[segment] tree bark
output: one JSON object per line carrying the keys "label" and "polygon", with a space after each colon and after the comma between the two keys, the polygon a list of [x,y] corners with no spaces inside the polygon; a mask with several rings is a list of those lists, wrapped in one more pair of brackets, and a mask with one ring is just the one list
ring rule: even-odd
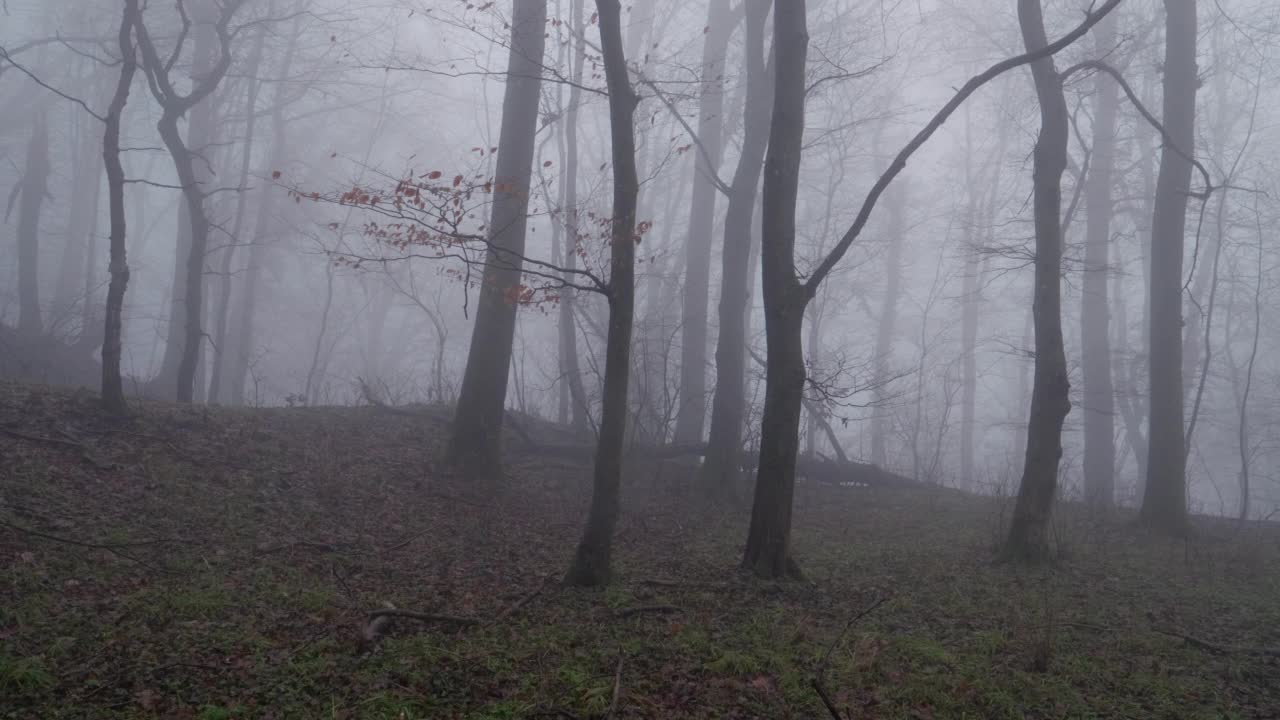
{"label": "tree bark", "polygon": [[[1111,372],[1109,284],[1111,225],[1113,210],[1112,192],[1119,88],[1111,78],[1099,73],[1095,80],[1096,107],[1093,122],[1093,134],[1089,173],[1085,181],[1086,225],[1085,253],[1081,299],[1081,354],[1083,385],[1083,465],[1085,501],[1093,508],[1109,511],[1114,505],[1115,429],[1115,395]],[[1117,35],[1117,16],[1112,14],[1095,26],[1095,47],[1100,55],[1110,51]]]}
{"label": "tree bark", "polygon": [[29,339],[39,337],[44,330],[40,301],[39,275],[40,221],[42,206],[49,192],[48,183],[51,170],[49,158],[49,139],[46,116],[42,111],[34,118],[31,138],[28,144],[18,203],[18,274],[19,308],[18,331],[21,336]]}
{"label": "tree bark", "polygon": [[[1035,284],[1033,305],[1035,348],[1032,395],[1023,475],[1004,553],[1010,559],[1037,561],[1047,559],[1049,521],[1057,489],[1058,464],[1062,453],[1061,430],[1070,408],[1069,385],[1061,323],[1061,295],[1060,280],[1062,245],[1061,210],[1061,177],[1067,164],[1068,112],[1061,81],[1051,56],[1031,64],[1041,115],[1041,127],[1034,153]],[[1024,42],[1029,53],[1048,45],[1039,0],[1018,0],[1018,14]]]}
{"label": "tree bark", "polygon": [[105,310],[102,355],[102,379],[101,392],[103,403],[109,412],[121,414],[126,411],[121,369],[122,329],[122,312],[129,275],[126,253],[127,226],[124,194],[125,176],[121,160],[120,136],[122,116],[137,68],[137,63],[132,33],[138,14],[138,0],[125,0],[118,42],[122,62],[118,81],[105,118],[103,155],[108,184],[108,197],[110,221],[109,250],[109,269],[110,277]]}
{"label": "tree bark", "polygon": [[753,222],[762,165],[769,138],[769,109],[772,104],[773,84],[765,62],[764,36],[766,20],[772,0],[747,0],[745,26],[745,60],[748,86],[744,112],[744,133],[742,151],[734,174],[725,220],[721,275],[721,295],[718,308],[719,328],[715,353],[716,376],[709,433],[709,449],[703,465],[702,480],[713,496],[723,499],[734,497],[738,492],[742,435],[745,412],[745,350],[750,303],[751,259],[753,255]]}
{"label": "tree bark", "polygon": [[514,337],[517,307],[512,291],[521,281],[531,174],[538,118],[543,53],[545,46],[546,2],[517,2],[511,25],[512,36],[496,164],[493,207],[489,226],[490,240],[469,351],[447,455],[450,464],[472,476],[493,479],[500,475],[501,433]]}
{"label": "tree bark", "polygon": [[685,244],[686,268],[683,290],[680,396],[674,439],[677,443],[701,441],[706,415],[706,358],[708,327],[708,302],[713,228],[718,195],[713,179],[719,172],[723,131],[725,59],[732,29],[729,0],[710,0],[702,57],[697,132],[702,148],[696,153],[690,207],[688,233]]}
{"label": "tree bark", "polygon": [[635,292],[635,229],[639,184],[636,166],[633,118],[638,99],[631,88],[623,49],[620,23],[621,7],[618,0],[597,0],[602,49],[609,100],[614,189],[611,239],[610,276],[608,289],[609,319],[601,426],[594,461],[592,499],[585,530],[566,578],[567,585],[600,586],[610,580],[612,541],[619,511],[621,466],[628,411],[628,391]]}
{"label": "tree bark", "polygon": [[[1149,359],[1149,440],[1146,484],[1140,516],[1145,525],[1162,532],[1181,536],[1187,529],[1186,468],[1182,374],[1182,284],[1186,208],[1193,165],[1167,142],[1161,150],[1161,164],[1157,179],[1152,227]],[[1195,98],[1198,85],[1196,54],[1197,24],[1195,0],[1166,0],[1166,43],[1164,63],[1163,123],[1173,143],[1183,152],[1194,153]]]}
{"label": "tree bark", "polygon": [[765,162],[763,193],[763,295],[765,312],[767,356],[766,385],[756,488],[743,566],[764,579],[799,575],[799,568],[790,555],[790,535],[799,427],[805,377],[802,336],[803,311],[811,295],[798,279],[794,264],[796,209],[804,127],[805,77],[808,38],[805,0],[796,0],[774,15],[776,66],[774,99],[769,144]]}

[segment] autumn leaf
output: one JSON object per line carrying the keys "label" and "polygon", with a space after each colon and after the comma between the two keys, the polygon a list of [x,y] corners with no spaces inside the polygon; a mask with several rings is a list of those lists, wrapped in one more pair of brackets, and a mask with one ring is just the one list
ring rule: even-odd
{"label": "autumn leaf", "polygon": [[428,179],[434,180],[439,179],[442,175],[441,171],[436,170],[431,172],[427,175]]}
{"label": "autumn leaf", "polygon": [[281,179],[280,178],[282,174],[280,170],[276,170],[272,172],[272,178],[275,180]]}

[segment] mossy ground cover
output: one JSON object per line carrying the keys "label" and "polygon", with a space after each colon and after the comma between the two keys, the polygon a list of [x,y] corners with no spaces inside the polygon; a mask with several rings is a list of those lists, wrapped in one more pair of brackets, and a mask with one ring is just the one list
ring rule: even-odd
{"label": "mossy ground cover", "polygon": [[[1008,509],[1003,501],[946,490],[802,487],[798,493],[794,550],[807,575],[806,582],[762,583],[737,572],[747,512],[737,507],[705,508],[681,465],[631,467],[617,545],[617,579],[605,590],[567,589],[557,583],[571,556],[588,499],[588,469],[573,463],[513,455],[500,495],[435,467],[447,427],[435,411],[412,417],[371,408],[204,409],[145,403],[124,423],[99,414],[90,395],[0,384],[0,718],[35,718],[822,718],[830,716],[813,686],[816,677],[845,718],[1280,718],[1280,658],[1247,650],[1280,646],[1280,531],[1204,521],[1189,542],[1146,537],[1124,517],[1096,518],[1064,505],[1054,526],[1059,562],[1043,569],[994,564],[992,548]],[[362,640],[368,612],[387,606],[478,620],[474,626],[398,619],[375,643]],[[845,630],[849,619],[880,598],[883,604]],[[1212,642],[1220,651],[1191,643],[1177,633]]]}

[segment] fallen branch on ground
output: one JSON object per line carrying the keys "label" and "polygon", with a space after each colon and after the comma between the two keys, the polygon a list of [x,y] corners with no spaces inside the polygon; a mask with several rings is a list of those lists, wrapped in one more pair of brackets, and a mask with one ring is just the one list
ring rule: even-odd
{"label": "fallen branch on ground", "polygon": [[662,614],[679,613],[685,612],[682,608],[670,605],[652,605],[648,606],[640,606],[619,610],[613,616],[620,619],[648,613]]}
{"label": "fallen branch on ground", "polygon": [[550,582],[553,576],[547,575],[542,581],[533,591],[523,596],[513,604],[497,615],[489,624],[498,624],[519,610],[542,592]]}
{"label": "fallen branch on ground", "polygon": [[612,693],[612,697],[609,710],[606,716],[606,720],[614,717],[619,704],[624,655],[622,653],[620,648],[618,663],[616,668]]}
{"label": "fallen branch on ground", "polygon": [[1280,647],[1258,647],[1222,645],[1199,638],[1176,630],[1153,628],[1154,632],[1181,639],[1188,645],[1219,655],[1239,654],[1273,658],[1280,658]]}
{"label": "fallen branch on ground", "polygon": [[9,436],[34,442],[39,442],[73,448],[79,450],[83,459],[99,470],[111,470],[115,468],[115,464],[98,459],[84,443],[76,441],[31,434],[8,427],[0,427],[0,431]]}
{"label": "fallen branch on ground", "polygon": [[815,677],[811,680],[811,684],[819,696],[833,720],[843,720],[838,710],[828,695],[823,685],[823,679],[833,651],[849,630],[857,621],[874,611],[887,600],[887,596],[881,596],[864,609],[848,620],[840,632],[827,648],[820,663]]}

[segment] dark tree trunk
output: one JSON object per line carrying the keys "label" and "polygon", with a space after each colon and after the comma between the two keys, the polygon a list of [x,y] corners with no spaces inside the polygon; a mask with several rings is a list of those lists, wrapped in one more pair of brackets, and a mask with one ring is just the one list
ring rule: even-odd
{"label": "dark tree trunk", "polygon": [[1195,0],[1166,0],[1166,50],[1164,62],[1163,124],[1177,150],[1166,143],[1162,149],[1152,226],[1149,362],[1149,421],[1148,474],[1140,516],[1145,524],[1163,533],[1182,534],[1187,529],[1186,460],[1184,433],[1184,399],[1182,383],[1182,285],[1186,212],[1192,165],[1180,152],[1194,153],[1195,98],[1198,85],[1196,56],[1197,24]]}
{"label": "dark tree trunk", "polygon": [[608,289],[609,319],[601,426],[595,454],[592,499],[585,530],[566,578],[566,584],[599,587],[610,580],[612,541],[619,511],[621,464],[628,412],[628,391],[635,288],[634,278],[636,209],[639,186],[636,167],[633,116],[638,99],[631,88],[623,49],[620,22],[621,8],[618,0],[597,0],[603,56],[609,99],[614,188],[609,285]]}
{"label": "dark tree trunk", "polygon": [[[1084,453],[1083,464],[1085,500],[1092,507],[1105,510],[1114,507],[1114,481],[1115,451],[1114,430],[1115,400],[1111,371],[1110,316],[1108,285],[1111,221],[1113,213],[1112,190],[1119,86],[1110,78],[1099,72],[1095,82],[1096,111],[1093,121],[1093,142],[1085,195],[1087,213],[1085,259],[1082,285],[1081,328],[1081,356],[1083,376],[1083,419]],[[1101,57],[1110,51],[1115,42],[1117,19],[1113,13],[1095,27],[1095,46]]]}
{"label": "dark tree trunk", "polygon": [[[1050,57],[1031,63],[1043,123],[1034,151],[1035,282],[1033,308],[1036,353],[1024,469],[1004,554],[1011,559],[1038,561],[1048,558],[1048,527],[1057,488],[1058,465],[1062,453],[1061,430],[1070,408],[1069,385],[1061,322],[1061,295],[1060,280],[1062,245],[1060,180],[1067,163],[1068,113],[1061,80]],[[1024,42],[1030,53],[1048,45],[1039,0],[1018,0],[1018,14]]]}
{"label": "dark tree trunk", "polygon": [[757,480],[743,566],[762,578],[777,578],[799,575],[799,568],[790,556],[790,535],[799,427],[805,377],[802,337],[803,314],[810,295],[797,276],[794,263],[796,208],[804,126],[805,76],[808,39],[805,1],[797,0],[774,14],[776,76],[770,140],[765,163],[763,193],[763,294],[765,313],[767,357],[766,385]]}
{"label": "dark tree trunk", "polygon": [[110,255],[109,266],[110,277],[105,310],[102,356],[102,398],[107,411],[118,414],[126,411],[121,371],[122,325],[122,312],[129,275],[126,254],[126,216],[124,196],[125,177],[120,155],[121,119],[138,65],[131,33],[138,13],[138,0],[125,0],[118,40],[122,61],[118,82],[107,112],[103,144],[103,155],[108,183],[108,195],[110,222],[109,251]]}
{"label": "dark tree trunk", "polygon": [[764,35],[771,0],[746,0],[745,49],[748,85],[744,113],[744,134],[742,150],[733,179],[725,220],[721,294],[718,309],[719,328],[715,353],[716,377],[709,434],[709,446],[702,472],[703,483],[714,496],[722,499],[737,496],[745,405],[745,361],[746,325],[749,312],[753,226],[758,188],[764,155],[769,141],[769,109],[772,103],[773,84],[765,64]]}
{"label": "dark tree trunk", "polygon": [[719,173],[723,131],[725,59],[732,29],[729,0],[710,0],[701,65],[700,101],[697,131],[701,148],[696,155],[690,204],[689,224],[685,247],[686,267],[683,295],[681,357],[680,400],[674,437],[676,443],[701,442],[706,413],[706,358],[708,327],[708,302],[713,228],[718,194],[712,178]]}
{"label": "dark tree trunk", "polygon": [[51,169],[49,159],[49,139],[46,116],[41,111],[34,120],[31,138],[28,144],[18,203],[18,274],[19,308],[18,331],[24,338],[35,338],[43,333],[39,280],[40,217],[43,203],[48,194],[48,182]]}
{"label": "dark tree trunk", "polygon": [[515,327],[517,306],[511,299],[511,290],[521,282],[531,172],[538,118],[542,62],[545,45],[546,2],[518,2],[511,24],[512,42],[509,59],[496,166],[494,201],[489,226],[491,234],[482,284],[477,301],[476,318],[447,455],[450,464],[476,478],[494,479],[500,474],[501,435]]}

